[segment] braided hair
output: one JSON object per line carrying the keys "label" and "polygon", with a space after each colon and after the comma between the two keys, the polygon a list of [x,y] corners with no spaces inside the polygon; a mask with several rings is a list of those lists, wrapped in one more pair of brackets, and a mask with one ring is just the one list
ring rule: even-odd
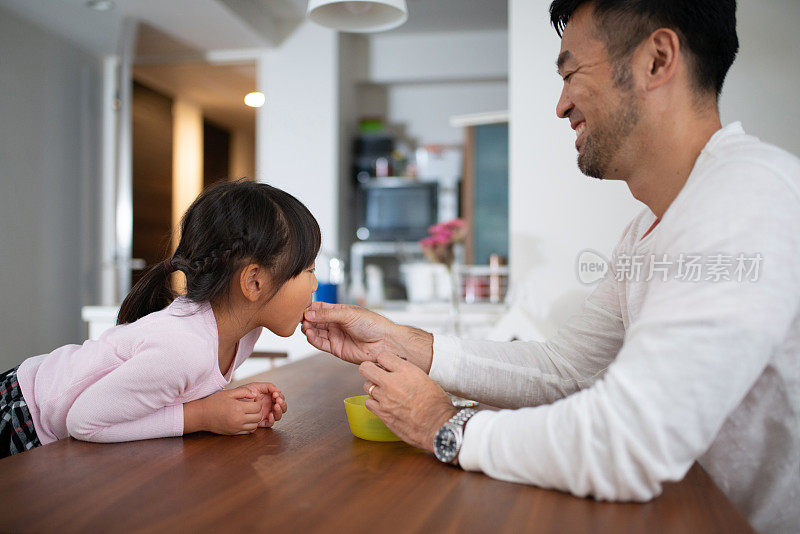
{"label": "braided hair", "polygon": [[313,263],[319,251],[321,239],[318,223],[308,209],[292,195],[266,184],[241,180],[214,185],[204,192],[193,202],[182,218],[180,241],[173,255],[148,270],[123,301],[116,324],[129,323],[169,305],[176,296],[170,285],[170,273],[180,270],[186,277],[186,298],[196,302],[216,302],[227,294],[232,279],[239,268],[250,263],[255,263],[268,269],[274,282],[273,296],[285,282],[296,276]]}

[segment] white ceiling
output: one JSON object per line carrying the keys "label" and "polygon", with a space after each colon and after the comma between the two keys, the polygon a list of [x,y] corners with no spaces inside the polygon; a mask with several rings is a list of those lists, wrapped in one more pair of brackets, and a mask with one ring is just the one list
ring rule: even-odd
{"label": "white ceiling", "polygon": [[508,29],[508,0],[407,0],[409,15],[408,21],[403,25],[386,33],[407,33],[493,30]]}
{"label": "white ceiling", "polygon": [[[84,0],[0,0],[0,5],[74,42],[91,53],[99,56],[117,53],[117,40],[123,19],[129,17],[143,21],[200,50],[242,49],[272,46],[280,42],[304,16],[306,0],[113,0],[116,8],[103,13],[87,8]],[[391,33],[444,32],[507,28],[507,0],[408,0],[409,20]]]}
{"label": "white ceiling", "polygon": [[255,109],[243,104],[244,95],[256,90],[255,65],[211,65],[203,63],[136,65],[133,69],[133,76],[136,81],[145,85],[172,98],[179,97],[200,107],[203,116],[220,126],[233,130],[255,131]]}
{"label": "white ceiling", "polygon": [[145,22],[196,48],[203,50],[238,49],[262,47],[269,44],[264,38],[225,5],[215,0],[113,0],[116,7],[110,11],[99,12],[86,7],[85,0],[0,0],[0,5],[76,43],[89,52],[98,55],[117,54],[117,42],[123,19],[128,17]]}

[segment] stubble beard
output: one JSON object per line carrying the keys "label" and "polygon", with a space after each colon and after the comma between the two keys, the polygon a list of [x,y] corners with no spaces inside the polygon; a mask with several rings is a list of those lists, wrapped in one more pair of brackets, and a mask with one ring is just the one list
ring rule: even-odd
{"label": "stubble beard", "polygon": [[616,108],[609,114],[607,119],[594,125],[592,133],[587,132],[583,143],[582,150],[578,152],[577,163],[580,171],[587,176],[603,180],[606,176],[611,162],[627,138],[639,122],[640,115],[637,102],[632,87],[632,74],[629,62],[625,62],[615,69],[614,78],[614,86],[622,90],[620,102]]}

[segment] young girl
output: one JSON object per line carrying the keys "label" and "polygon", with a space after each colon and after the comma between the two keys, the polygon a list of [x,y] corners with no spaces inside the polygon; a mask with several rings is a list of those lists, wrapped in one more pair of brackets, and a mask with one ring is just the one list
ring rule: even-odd
{"label": "young girl", "polygon": [[[281,390],[269,383],[255,383],[225,391],[234,370],[250,355],[263,327],[283,337],[290,336],[299,324],[317,286],[313,263],[320,247],[320,232],[317,222],[305,206],[289,194],[265,184],[242,181],[215,186],[198,197],[183,216],[180,242],[172,257],[151,268],[134,287],[121,306],[116,327],[104,332],[98,340],[61,347],[49,354],[28,358],[18,367],[0,375],[0,458],[69,436],[94,442],[114,442],[180,435],[201,430],[230,435],[251,433],[258,427],[270,427],[287,409]],[[171,272],[178,270],[186,275],[186,294],[175,299],[170,287]]]}

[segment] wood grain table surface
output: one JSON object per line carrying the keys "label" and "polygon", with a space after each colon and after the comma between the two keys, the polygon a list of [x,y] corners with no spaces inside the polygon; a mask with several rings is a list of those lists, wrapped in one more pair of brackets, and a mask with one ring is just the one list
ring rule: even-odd
{"label": "wood grain table surface", "polygon": [[115,444],[95,444],[66,439],[0,461],[0,532],[207,532],[332,532],[363,533],[404,532],[571,532],[722,533],[753,532],[746,521],[697,464],[680,483],[666,484],[662,496],[646,504],[604,503],[528,486],[503,482],[441,464],[429,454],[400,442],[382,443],[360,440],[350,433],[342,402],[345,397],[362,394],[362,381],[356,367],[326,355],[316,355],[249,379],[275,382],[286,394],[289,411],[273,429],[259,429],[252,435],[231,437],[202,433],[181,437]]}

